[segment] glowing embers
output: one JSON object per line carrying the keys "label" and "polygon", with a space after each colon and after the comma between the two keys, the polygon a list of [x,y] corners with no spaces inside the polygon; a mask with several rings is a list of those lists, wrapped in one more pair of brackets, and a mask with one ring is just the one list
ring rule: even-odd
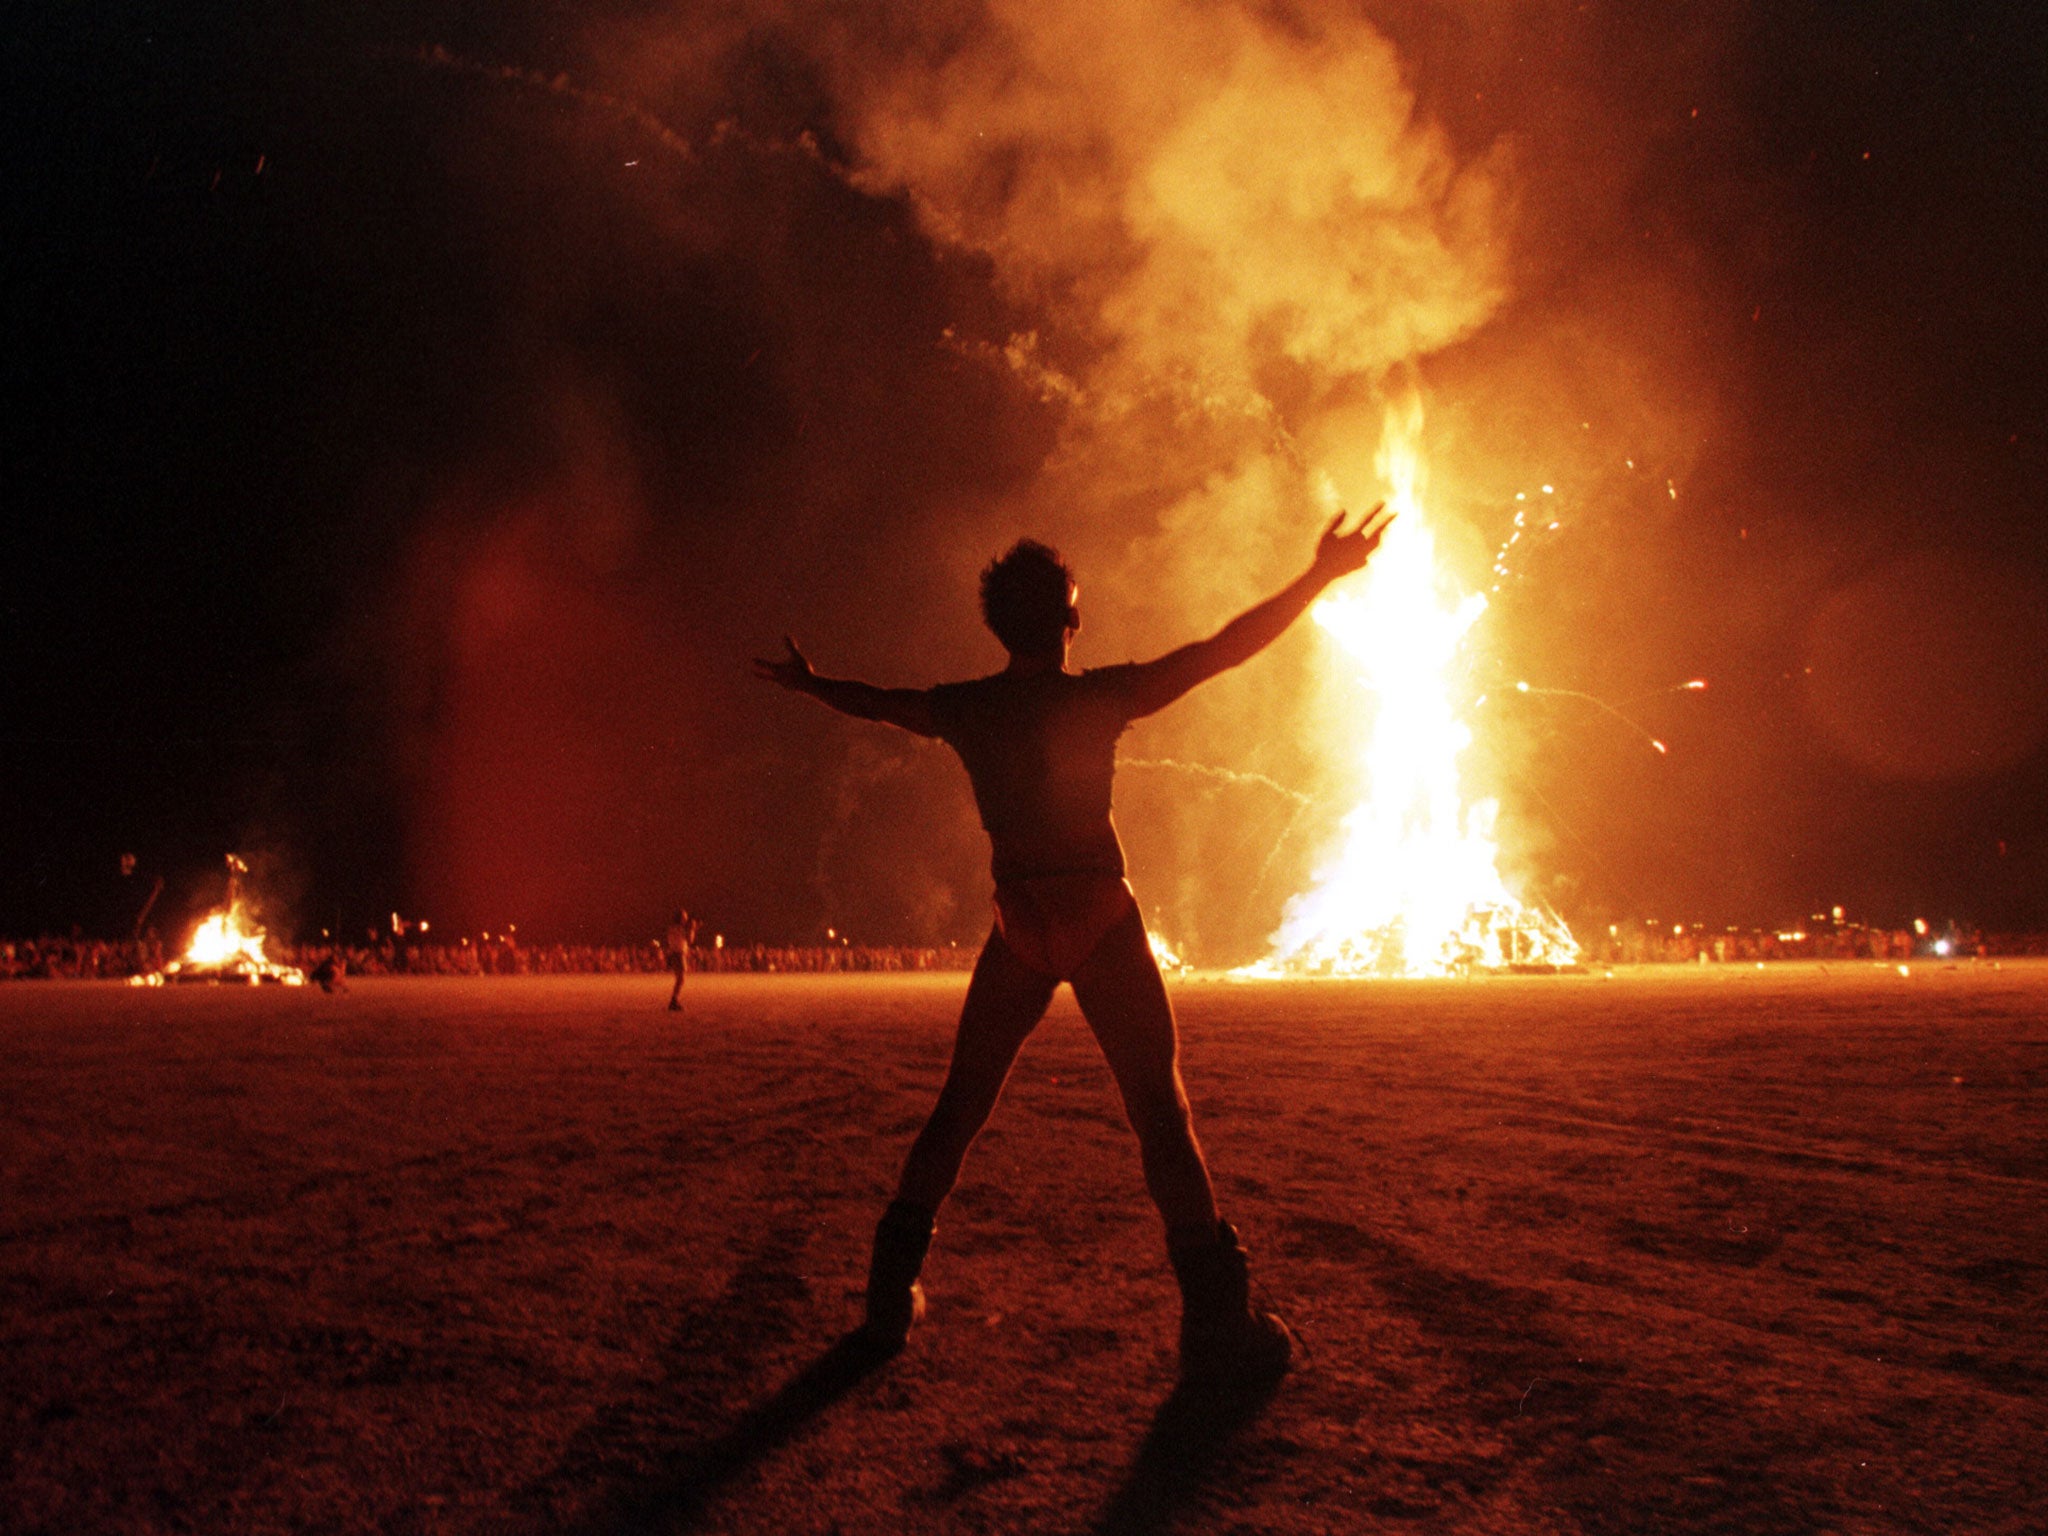
{"label": "glowing embers", "polygon": [[1316,875],[1312,888],[1288,902],[1270,954],[1250,974],[1437,976],[1487,969],[1552,970],[1577,963],[1578,948],[1561,917],[1524,906],[1507,888],[1498,870],[1497,801],[1466,802],[1457,760],[1473,739],[1457,705],[1460,653],[1487,604],[1483,594],[1459,594],[1438,568],[1436,541],[1420,498],[1419,411],[1402,418],[1391,412],[1376,468],[1390,486],[1395,520],[1362,580],[1317,604],[1313,615],[1358,670],[1361,729],[1355,747],[1360,799],[1343,821],[1337,855]]}

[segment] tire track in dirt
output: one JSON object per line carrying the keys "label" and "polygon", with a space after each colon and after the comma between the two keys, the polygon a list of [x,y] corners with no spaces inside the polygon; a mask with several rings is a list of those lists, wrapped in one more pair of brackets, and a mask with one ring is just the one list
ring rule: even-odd
{"label": "tire track in dirt", "polygon": [[[2023,1367],[2008,1372],[1957,1363],[1935,1364],[1913,1359],[1895,1348],[1882,1353],[1877,1346],[1856,1347],[1808,1334],[1799,1339],[1796,1347],[1803,1353],[1866,1366],[1882,1365],[1889,1371],[1936,1378],[1936,1384],[1952,1389],[1952,1384],[1938,1379],[1951,1374],[1974,1375],[1981,1390],[2019,1400],[2034,1401],[2041,1393],[2024,1389],[2020,1382],[2048,1382],[2048,1373]],[[1562,1287],[1624,1297],[1631,1315],[1647,1314],[1672,1334],[1704,1325],[1753,1339],[1783,1354],[1789,1347],[1779,1331],[1638,1289],[1574,1277],[1556,1282]],[[1589,1304],[1582,1309],[1589,1313],[1599,1309]]]}
{"label": "tire track in dirt", "polygon": [[[1451,1441],[1466,1448],[1389,1457],[1389,1488],[1374,1513],[1396,1519],[1428,1512],[1403,1498],[1398,1485],[1420,1486],[1430,1504],[1446,1494],[1472,1501],[1535,1501],[1564,1513],[1586,1536],[1641,1536],[1645,1511],[1640,1503],[1617,1505],[1608,1492],[1613,1460],[1626,1456],[1632,1477],[1648,1472],[1667,1490],[1660,1530],[1742,1533],[1830,1529],[1839,1511],[1823,1481],[1793,1464],[1818,1450],[1817,1439],[1788,1442],[1782,1426],[1768,1436],[1746,1431],[1733,1408],[1674,1391],[1600,1362],[1598,1348],[1573,1339],[1575,1319],[1559,1311],[1550,1295],[1436,1263],[1419,1250],[1344,1221],[1297,1216],[1287,1224],[1289,1254],[1349,1264],[1365,1274],[1390,1307],[1436,1354],[1398,1363],[1420,1383],[1439,1421],[1470,1426]],[[1722,1467],[1703,1473],[1691,1458],[1690,1435],[1672,1436],[1665,1426],[1701,1426],[1701,1414],[1715,1415],[1714,1440],[1734,1452]]]}
{"label": "tire track in dirt", "polygon": [[1900,1179],[1963,1180],[2030,1192],[2048,1189],[2048,1179],[1918,1157],[1887,1157],[1872,1151],[1836,1151],[1808,1143],[1789,1142],[1756,1135],[1702,1130],[1682,1120],[1629,1119],[1587,1111],[1557,1111],[1555,1097],[1471,1087],[1439,1089],[1442,1098],[1522,1107],[1515,1126],[1556,1130],[1584,1128],[1610,1132],[1634,1142],[1739,1159],[1775,1162],[1794,1167],[1835,1170],[1848,1175],[1881,1174]]}
{"label": "tire track in dirt", "polygon": [[142,1220],[169,1220],[207,1212],[260,1222],[276,1217],[314,1195],[386,1181],[415,1170],[461,1162],[464,1152],[451,1149],[410,1157],[375,1167],[328,1170],[300,1177],[268,1198],[246,1191],[223,1194],[194,1195],[142,1206],[134,1210],[95,1214],[57,1222],[47,1222],[0,1232],[0,1246],[107,1232],[129,1232]]}

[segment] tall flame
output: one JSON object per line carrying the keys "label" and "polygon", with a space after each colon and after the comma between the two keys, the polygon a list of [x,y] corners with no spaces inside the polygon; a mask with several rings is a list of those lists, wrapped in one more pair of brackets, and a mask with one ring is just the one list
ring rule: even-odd
{"label": "tall flame", "polygon": [[1458,708],[1460,655],[1488,603],[1481,593],[1460,594],[1438,562],[1436,538],[1422,498],[1426,478],[1420,454],[1421,404],[1414,398],[1389,410],[1375,468],[1390,490],[1388,504],[1395,517],[1362,582],[1319,601],[1312,615],[1357,668],[1360,727],[1356,759],[1359,801],[1343,821],[1339,853],[1286,908],[1268,960],[1254,970],[1337,974],[1446,975],[1475,967],[1570,964],[1578,955],[1569,930],[1556,915],[1526,907],[1510,893],[1498,869],[1497,800],[1466,801],[1458,761],[1473,737]]}

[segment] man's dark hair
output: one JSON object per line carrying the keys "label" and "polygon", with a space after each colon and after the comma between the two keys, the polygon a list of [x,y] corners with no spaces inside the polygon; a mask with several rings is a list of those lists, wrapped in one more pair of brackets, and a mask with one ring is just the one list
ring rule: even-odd
{"label": "man's dark hair", "polygon": [[1067,626],[1073,580],[1071,571],[1057,550],[1033,539],[1022,539],[984,569],[980,579],[980,601],[985,622],[1008,651],[1034,656],[1058,649]]}

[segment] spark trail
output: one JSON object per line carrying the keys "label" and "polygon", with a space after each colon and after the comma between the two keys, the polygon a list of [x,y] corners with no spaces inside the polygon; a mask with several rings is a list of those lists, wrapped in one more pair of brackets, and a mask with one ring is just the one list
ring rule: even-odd
{"label": "spark trail", "polygon": [[[429,71],[458,75],[533,90],[569,100],[645,131],[677,161],[696,164],[701,158],[701,147],[638,101],[628,96],[576,84],[565,71],[553,74],[513,64],[487,62],[457,54],[436,43],[396,57]],[[832,178],[851,185],[853,179],[844,168],[827,160],[815,139],[807,131],[790,140],[762,138],[729,119],[720,120],[704,142],[708,148],[737,143],[758,153],[796,155],[811,161]]]}
{"label": "spark trail", "polygon": [[[1640,736],[1660,755],[1668,755],[1668,745],[1621,709],[1596,695],[1578,690],[1535,686],[1525,681],[1517,681],[1514,686],[1517,693],[1528,696],[1566,698],[1587,702],[1609,715]],[[1708,685],[1704,679],[1692,679],[1684,683],[1642,694],[1624,702],[1630,705],[1675,693],[1704,691]]]}
{"label": "spark trail", "polygon": [[1252,771],[1234,770],[1215,765],[1186,762],[1174,759],[1141,759],[1119,757],[1117,767],[1174,771],[1225,783],[1257,787],[1281,795],[1299,807],[1306,807],[1313,803],[1310,797],[1285,785],[1266,775]]}

